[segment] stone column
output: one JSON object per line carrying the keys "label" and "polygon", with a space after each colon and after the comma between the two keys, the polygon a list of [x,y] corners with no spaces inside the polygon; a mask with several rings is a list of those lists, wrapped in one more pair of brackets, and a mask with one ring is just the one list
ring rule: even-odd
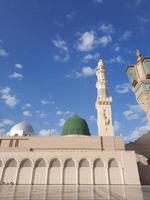
{"label": "stone column", "polygon": [[32,186],[33,182],[33,178],[35,169],[34,165],[32,165],[31,170],[30,183]]}
{"label": "stone column", "polygon": [[19,161],[17,161],[17,164],[16,169],[17,167],[16,172],[14,182],[14,184],[17,184],[19,175],[20,168],[21,166],[20,167],[21,162]]}
{"label": "stone column", "polygon": [[64,182],[64,162],[62,162],[61,167],[61,183],[63,186]]}
{"label": "stone column", "polygon": [[93,166],[93,162],[90,163],[91,173],[91,183],[93,186],[94,182],[94,175],[93,170],[94,170]]}
{"label": "stone column", "polygon": [[121,175],[122,173],[122,184],[125,184],[125,180],[124,173],[124,169],[123,167],[121,173],[122,171]]}
{"label": "stone column", "polygon": [[46,173],[45,182],[46,186],[48,183],[48,176],[49,166],[48,164],[45,168]]}
{"label": "stone column", "polygon": [[19,175],[20,169],[20,165],[18,165],[16,171],[16,175],[15,179],[14,184],[17,184]]}
{"label": "stone column", "polygon": [[79,185],[79,162],[76,162],[75,169],[76,167],[76,185]]}
{"label": "stone column", "polygon": [[109,167],[107,165],[106,170],[106,182],[109,186],[110,184],[110,180],[109,171]]}

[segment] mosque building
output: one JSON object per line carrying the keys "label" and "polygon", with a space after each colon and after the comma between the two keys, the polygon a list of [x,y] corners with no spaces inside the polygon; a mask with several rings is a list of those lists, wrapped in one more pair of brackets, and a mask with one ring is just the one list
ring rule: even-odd
{"label": "mosque building", "polygon": [[134,150],[125,150],[124,140],[122,136],[115,136],[112,120],[112,112],[111,110],[112,98],[108,96],[106,74],[106,70],[103,61],[100,59],[97,66],[96,72],[97,80],[96,84],[97,92],[97,98],[96,102],[98,134],[97,136],[92,136],[89,129],[87,122],[78,115],[74,115],[65,122],[61,136],[40,136],[36,135],[31,125],[23,121],[13,126],[7,135],[0,137],[0,181],[6,183],[12,182],[15,184],[30,184],[73,185],[97,185],[104,184],[108,185],[112,184],[133,185],[140,185],[139,173],[137,166],[136,155]]}

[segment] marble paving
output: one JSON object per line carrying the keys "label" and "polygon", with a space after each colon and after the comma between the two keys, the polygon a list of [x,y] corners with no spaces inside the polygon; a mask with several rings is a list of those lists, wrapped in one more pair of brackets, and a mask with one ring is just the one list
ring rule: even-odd
{"label": "marble paving", "polygon": [[141,186],[143,187],[137,186],[52,186],[36,185],[32,186],[22,185],[15,186],[7,185],[1,185],[0,188],[0,200],[150,200],[150,186]]}

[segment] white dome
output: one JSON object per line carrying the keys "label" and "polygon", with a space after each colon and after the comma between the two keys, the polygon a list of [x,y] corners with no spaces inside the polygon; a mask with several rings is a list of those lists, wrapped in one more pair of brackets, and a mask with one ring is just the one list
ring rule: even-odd
{"label": "white dome", "polygon": [[21,122],[13,126],[9,132],[8,135],[13,136],[17,135],[18,136],[22,136],[33,135],[34,133],[34,131],[31,125],[24,121]]}

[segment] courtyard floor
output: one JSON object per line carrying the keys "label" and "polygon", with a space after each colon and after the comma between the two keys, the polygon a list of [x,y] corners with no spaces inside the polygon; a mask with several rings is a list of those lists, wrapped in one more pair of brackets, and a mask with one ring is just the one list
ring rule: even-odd
{"label": "courtyard floor", "polygon": [[0,200],[53,200],[150,200],[150,186],[141,186],[143,187],[137,186],[52,186],[36,185],[32,186],[22,185],[18,186],[2,185],[0,187]]}

